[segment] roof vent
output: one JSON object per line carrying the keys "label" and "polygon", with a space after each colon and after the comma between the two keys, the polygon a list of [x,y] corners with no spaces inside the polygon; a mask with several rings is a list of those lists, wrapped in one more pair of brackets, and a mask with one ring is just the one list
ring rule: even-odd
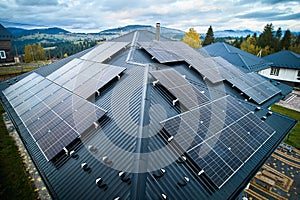
{"label": "roof vent", "polygon": [[91,145],[89,145],[88,148],[89,151],[93,153],[96,153],[98,150],[95,146]]}
{"label": "roof vent", "polygon": [[167,194],[166,196],[163,192],[162,195],[161,195],[163,200],[166,200],[167,198]]}
{"label": "roof vent", "polygon": [[165,169],[161,168],[158,173],[154,173],[153,176],[157,179],[162,177],[165,173],[166,172]]}
{"label": "roof vent", "polygon": [[184,180],[182,182],[178,182],[178,185],[181,187],[185,186],[185,184],[186,186],[189,181],[189,178],[188,177],[184,177]]}
{"label": "roof vent", "polygon": [[175,106],[176,102],[180,101],[179,100],[178,98],[172,101],[173,106]]}
{"label": "roof vent", "polygon": [[116,197],[116,198],[113,199],[115,200],[120,200],[120,197]]}
{"label": "roof vent", "polygon": [[95,182],[96,182],[96,185],[100,188],[104,189],[105,191],[108,187],[107,184],[101,184],[103,183],[103,179],[101,178],[97,178]]}
{"label": "roof vent", "polygon": [[81,168],[85,171],[89,171],[90,169],[90,168],[86,162],[85,162],[81,164]]}
{"label": "roof vent", "polygon": [[267,119],[266,115],[265,117],[264,115],[261,119],[262,121],[263,119],[263,121]]}
{"label": "roof vent", "polygon": [[126,178],[126,173],[124,171],[120,171],[119,174],[119,176],[123,182],[127,182],[129,185],[131,182],[131,181],[129,177]]}
{"label": "roof vent", "polygon": [[261,107],[256,107],[255,109],[256,111],[261,110]]}
{"label": "roof vent", "polygon": [[156,36],[155,38],[158,42],[160,39],[160,23],[156,23]]}
{"label": "roof vent", "polygon": [[108,159],[108,156],[104,156],[102,159],[102,160],[107,166],[111,167],[113,163],[111,163],[113,162]]}

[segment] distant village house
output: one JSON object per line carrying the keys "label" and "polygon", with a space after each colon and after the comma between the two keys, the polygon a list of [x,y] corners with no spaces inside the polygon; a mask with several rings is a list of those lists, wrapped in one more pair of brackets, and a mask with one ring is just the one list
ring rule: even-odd
{"label": "distant village house", "polygon": [[14,57],[12,49],[11,41],[14,37],[5,27],[0,24],[0,63],[5,63],[14,62]]}

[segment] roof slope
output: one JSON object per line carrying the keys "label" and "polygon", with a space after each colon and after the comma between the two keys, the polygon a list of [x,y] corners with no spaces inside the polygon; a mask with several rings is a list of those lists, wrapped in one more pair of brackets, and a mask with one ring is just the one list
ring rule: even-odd
{"label": "roof slope", "polygon": [[14,36],[2,25],[0,23],[0,40],[9,40],[13,39]]}
{"label": "roof slope", "polygon": [[300,69],[300,55],[291,51],[287,50],[283,50],[264,57],[265,60],[272,62],[271,66],[278,67],[293,69]]}
{"label": "roof slope", "polygon": [[202,53],[206,53],[211,56],[220,56],[232,64],[236,66],[241,68],[244,72],[255,72],[264,69],[268,68],[270,63],[254,55],[237,48],[223,42],[218,42],[207,46],[200,49],[198,50]]}
{"label": "roof slope", "polygon": [[[276,94],[260,105],[261,109],[256,109],[258,105],[225,80],[214,84],[201,77],[202,69],[196,70],[184,62],[160,63],[141,46],[140,42],[153,42],[156,35],[148,31],[137,31],[122,36],[114,40],[77,54],[7,81],[0,84],[1,94],[1,102],[9,115],[48,188],[53,198],[58,199],[222,199],[236,198],[293,126],[296,121],[275,113],[270,113],[266,108],[283,97],[281,93]],[[95,99],[88,99],[98,107],[106,111],[105,115],[97,121],[90,121],[85,118],[92,112],[82,113],[78,121],[87,123],[78,128],[91,126],[71,143],[64,143],[66,148],[48,162],[31,133],[27,121],[41,127],[40,131],[46,130],[46,134],[52,134],[51,124],[44,126],[39,122],[42,117],[34,118],[24,118],[17,107],[34,110],[33,102],[26,102],[33,96],[22,88],[16,88],[17,82],[25,80],[34,73],[42,80],[47,79],[46,85],[30,83],[32,87],[27,89],[54,110],[61,111],[60,120],[70,120],[64,115],[71,111],[76,115],[77,109],[75,101],[71,101],[70,106],[60,107],[66,104],[65,98],[60,100],[64,94],[57,91],[42,93],[56,99],[54,104],[48,97],[39,94],[49,84],[49,78],[58,75],[55,84],[61,87],[59,91],[63,92],[70,81],[75,89],[86,85],[88,75],[96,76],[87,69],[100,64],[94,60],[99,55],[103,64],[126,69],[95,92]],[[231,159],[239,157],[243,160],[243,165],[236,165]],[[184,52],[185,56],[197,54],[187,48]],[[114,46],[114,42],[126,42],[127,46],[120,45]],[[71,63],[77,63],[73,70],[67,70]],[[108,75],[100,73],[101,81]],[[77,66],[78,63],[93,63],[87,65]],[[225,164],[220,166],[216,163],[216,159]],[[76,100],[81,97],[72,92]],[[230,147],[230,141],[235,141],[235,145]],[[107,59],[103,59],[100,55],[108,55]],[[252,127],[254,131],[247,131],[247,127]],[[161,52],[168,56],[173,55],[166,52]],[[244,151],[238,148],[250,147]],[[198,157],[196,150],[202,150]],[[258,136],[249,141],[253,137],[252,133]],[[195,109],[194,102],[199,102]],[[161,42],[168,41],[165,37]],[[254,120],[259,125],[253,125]],[[7,98],[8,93],[13,97]],[[236,163],[242,162],[238,158]]]}

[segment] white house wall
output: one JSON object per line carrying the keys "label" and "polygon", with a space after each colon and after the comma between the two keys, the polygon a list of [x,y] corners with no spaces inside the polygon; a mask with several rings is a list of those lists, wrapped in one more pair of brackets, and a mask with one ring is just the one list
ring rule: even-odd
{"label": "white house wall", "polygon": [[272,75],[270,75],[271,69],[272,68],[267,68],[269,69],[262,70],[258,72],[260,74],[266,77],[273,79],[287,81],[291,82],[295,82],[300,83],[300,80],[299,80],[296,78],[300,78],[300,75],[299,77],[296,75],[298,75],[298,71],[300,71],[300,70],[292,69],[280,68],[278,76]]}

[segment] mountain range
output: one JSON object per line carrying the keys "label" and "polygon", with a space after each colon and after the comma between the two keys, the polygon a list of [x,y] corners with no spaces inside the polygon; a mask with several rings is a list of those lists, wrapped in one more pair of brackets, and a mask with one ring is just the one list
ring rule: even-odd
{"label": "mountain range", "polygon": [[[54,28],[32,29],[26,29],[11,27],[6,28],[17,38],[24,36],[36,34],[38,33],[43,34],[70,34],[72,33],[68,31],[61,28],[54,27]],[[155,32],[155,27],[148,25],[129,25],[127,26],[109,29],[101,31],[98,33],[91,33],[94,34],[99,35],[105,37],[114,37],[120,35],[121,30],[123,34],[125,34],[132,31],[143,29],[144,30],[148,30],[154,32]],[[249,30],[223,30],[221,31],[214,31],[214,34],[215,38],[228,37],[236,38],[243,37],[247,37],[245,36],[250,35],[252,36],[256,32],[258,36],[261,32]],[[174,29],[165,27],[161,27],[161,35],[170,38],[177,39],[181,39],[185,34],[185,32],[177,29]],[[201,39],[204,39],[205,35],[205,33],[200,33],[201,37]],[[300,33],[298,32],[293,32],[294,35],[298,35]],[[284,30],[283,33],[284,35]]]}

